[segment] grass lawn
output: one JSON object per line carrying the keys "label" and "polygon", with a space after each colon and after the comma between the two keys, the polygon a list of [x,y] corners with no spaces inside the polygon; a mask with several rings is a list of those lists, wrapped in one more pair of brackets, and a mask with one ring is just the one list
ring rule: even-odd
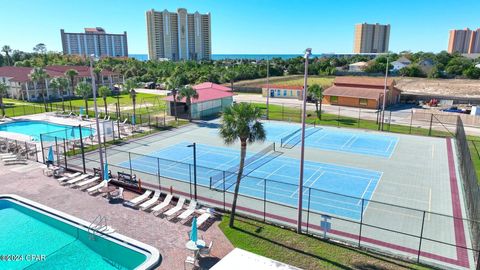
{"label": "grass lawn", "polygon": [[475,168],[477,176],[477,180],[480,185],[480,138],[472,138],[470,135],[469,137],[469,148],[473,163],[474,163]]}
{"label": "grass lawn", "polygon": [[[269,78],[270,84],[287,85],[292,86],[303,86],[304,82],[302,81],[304,80],[303,75],[293,75],[291,76],[283,76],[273,77]],[[316,84],[320,84],[324,86],[324,88],[331,86],[335,77],[325,76],[309,76],[308,81],[308,85]],[[266,77],[261,79],[249,80],[239,81],[234,83],[234,86],[245,87],[258,87],[266,84],[267,82]]]}
{"label": "grass lawn", "polygon": [[351,248],[327,242],[310,236],[297,234],[296,232],[244,218],[237,217],[235,223],[235,228],[228,228],[229,216],[224,216],[219,226],[222,231],[234,246],[282,262],[305,269],[431,269],[422,266],[409,263]]}

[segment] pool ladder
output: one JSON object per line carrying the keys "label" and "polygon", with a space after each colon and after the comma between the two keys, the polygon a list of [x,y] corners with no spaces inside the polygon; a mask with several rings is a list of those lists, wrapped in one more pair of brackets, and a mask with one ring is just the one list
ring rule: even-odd
{"label": "pool ladder", "polygon": [[107,223],[107,218],[106,216],[98,215],[91,223],[88,228],[89,238],[91,240],[96,240],[95,236],[100,233],[102,233],[106,234],[114,232],[114,229],[108,226]]}

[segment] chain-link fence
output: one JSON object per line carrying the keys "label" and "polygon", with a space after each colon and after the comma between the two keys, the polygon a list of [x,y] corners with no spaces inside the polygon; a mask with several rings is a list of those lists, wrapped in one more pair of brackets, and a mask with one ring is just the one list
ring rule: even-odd
{"label": "chain-link fence", "polygon": [[[464,128],[462,119],[458,116],[457,121],[456,139],[458,155],[460,163],[460,170],[462,175],[463,185],[466,201],[467,214],[471,220],[480,220],[480,188],[475,168],[471,156],[469,145]],[[472,233],[473,245],[476,249],[480,249],[480,224],[474,222],[469,224]]]}
{"label": "chain-link fence", "polygon": [[2,137],[0,137],[0,153],[4,153],[4,154],[8,153],[16,155],[18,158],[22,159],[38,161],[38,157],[37,153],[38,151],[36,143],[34,143],[13,139]]}

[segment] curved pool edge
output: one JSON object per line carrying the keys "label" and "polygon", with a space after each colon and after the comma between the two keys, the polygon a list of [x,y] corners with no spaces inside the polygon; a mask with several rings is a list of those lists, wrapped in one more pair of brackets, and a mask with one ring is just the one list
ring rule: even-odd
{"label": "curved pool edge", "polygon": [[[139,270],[154,269],[160,265],[162,260],[161,259],[160,252],[154,247],[116,232],[106,234],[101,232],[97,232],[103,236],[101,237],[134,250],[139,250],[143,252],[147,258],[144,262],[135,268]],[[36,211],[45,213],[63,222],[71,223],[76,227],[85,231],[87,230],[91,223],[63,212],[31,200],[15,194],[0,194],[0,199],[7,199],[15,201],[32,208]]]}

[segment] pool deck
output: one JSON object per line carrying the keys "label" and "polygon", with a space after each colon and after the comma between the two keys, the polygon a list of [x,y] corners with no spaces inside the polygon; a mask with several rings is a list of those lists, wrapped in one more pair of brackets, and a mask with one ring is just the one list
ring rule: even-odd
{"label": "pool deck", "polygon": [[[91,196],[84,192],[59,185],[55,179],[43,175],[40,163],[29,162],[28,165],[8,166],[0,165],[0,193],[7,193],[16,194],[90,222],[99,214],[107,217],[108,225],[114,228],[117,232],[150,245],[158,249],[162,257],[162,261],[158,269],[183,269],[186,256],[192,255],[190,251],[186,250],[185,244],[188,240],[189,225],[184,225],[178,222],[173,222],[163,218],[154,217],[152,214],[126,207],[121,204],[109,204],[107,200],[100,196]],[[207,243],[214,241],[211,257],[205,258],[205,262],[216,262],[232,251],[233,247],[218,227],[219,222],[215,220],[205,231],[199,230],[199,236],[203,236]],[[123,196],[127,199],[133,197],[134,193],[127,193]]]}

